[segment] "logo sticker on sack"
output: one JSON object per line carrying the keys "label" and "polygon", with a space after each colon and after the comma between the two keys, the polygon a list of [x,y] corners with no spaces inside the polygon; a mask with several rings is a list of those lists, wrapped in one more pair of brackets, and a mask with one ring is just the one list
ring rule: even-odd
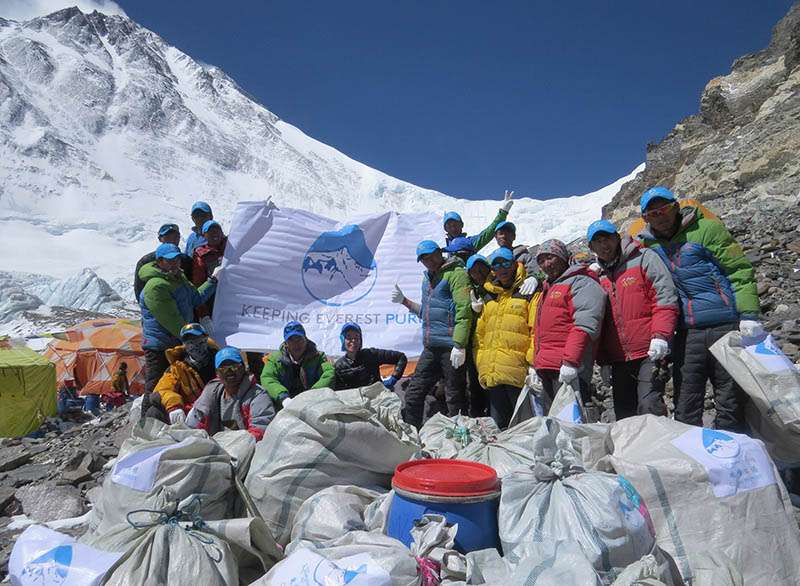
{"label": "logo sticker on sack", "polygon": [[756,344],[745,345],[745,350],[752,356],[770,373],[774,373],[794,370],[794,364],[789,360],[776,343],[771,335],[767,335],[765,339]]}
{"label": "logo sticker on sack", "polygon": [[116,462],[113,468],[111,478],[112,482],[142,492],[150,492],[153,488],[162,455],[169,450],[187,446],[191,442],[191,438],[187,438],[178,443],[145,449],[128,455]]}
{"label": "logo sticker on sack", "polygon": [[722,498],[771,485],[776,482],[771,462],[762,444],[744,435],[705,428],[693,428],[671,441],[672,445],[702,466],[706,471],[715,496]]}
{"label": "logo sticker on sack", "polygon": [[573,402],[565,406],[555,417],[561,421],[573,423],[583,423],[580,407],[576,401]]}

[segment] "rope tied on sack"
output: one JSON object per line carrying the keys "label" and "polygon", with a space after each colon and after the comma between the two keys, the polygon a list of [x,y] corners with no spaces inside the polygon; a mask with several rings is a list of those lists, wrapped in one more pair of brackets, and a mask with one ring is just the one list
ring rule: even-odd
{"label": "rope tied on sack", "polygon": [[415,557],[418,567],[418,572],[421,579],[421,586],[439,586],[441,583],[440,577],[441,565],[434,560],[426,557],[417,556]]}
{"label": "rope tied on sack", "polygon": [[[139,509],[130,511],[125,517],[129,525],[135,529],[146,529],[164,525],[177,528],[182,528],[189,535],[206,545],[215,545],[214,540],[202,533],[207,526],[200,514],[202,503],[200,497],[195,495],[183,508],[179,507],[179,501],[175,501],[170,510]],[[146,520],[137,521],[134,516],[144,514],[152,516]],[[220,561],[223,553],[219,551],[220,560],[214,561]],[[181,523],[191,523],[188,526]]]}

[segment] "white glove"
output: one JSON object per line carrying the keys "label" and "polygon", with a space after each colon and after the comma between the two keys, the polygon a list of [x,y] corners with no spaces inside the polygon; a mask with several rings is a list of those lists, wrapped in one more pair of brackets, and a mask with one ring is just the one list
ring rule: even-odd
{"label": "white glove", "polygon": [[218,281],[220,276],[224,269],[223,268],[221,264],[220,264],[212,271],[211,278],[213,280]]}
{"label": "white glove", "polygon": [[566,364],[562,364],[560,368],[559,377],[559,382],[564,383],[569,383],[574,380],[578,377],[578,369],[570,365]]}
{"label": "white glove", "polygon": [[612,367],[609,365],[601,366],[600,373],[602,383],[608,385],[612,385]]}
{"label": "white glove", "polygon": [[471,306],[474,313],[481,313],[484,307],[484,302],[482,298],[478,298],[474,291],[472,289],[470,292]]}
{"label": "white glove", "polygon": [[760,322],[753,320],[742,320],[739,324],[739,331],[743,337],[752,338],[757,338],[762,336],[766,333]]}
{"label": "white glove", "polygon": [[504,194],[504,200],[502,206],[501,204],[501,209],[507,212],[510,210],[514,203],[512,198],[514,191],[510,191],[506,190]]}
{"label": "white glove", "polygon": [[667,341],[659,338],[652,338],[650,344],[648,354],[650,360],[655,362],[664,358],[670,353],[669,346]]}
{"label": "white glove", "polygon": [[289,397],[287,397],[283,399],[281,404],[283,408],[286,408],[290,405],[293,400],[293,398]]}
{"label": "white glove", "polygon": [[391,294],[391,302],[393,303],[402,304],[405,299],[405,297],[402,291],[399,287],[397,283],[394,285],[394,289]]}
{"label": "white glove", "polygon": [[199,322],[203,327],[206,331],[206,332],[209,337],[213,337],[213,323],[210,317],[206,316],[199,320]]}
{"label": "white glove", "polygon": [[456,369],[460,368],[465,362],[466,356],[466,350],[463,348],[453,347],[450,357],[452,368]]}
{"label": "white glove", "polygon": [[589,270],[590,270],[596,274],[598,274],[601,272],[602,268],[597,262],[594,262],[589,265]]}
{"label": "white glove", "polygon": [[528,373],[525,380],[525,385],[529,387],[535,387],[541,384],[538,374],[534,368],[531,365],[528,369]]}
{"label": "white glove", "polygon": [[523,295],[532,295],[536,290],[538,286],[538,281],[536,277],[530,276],[525,279],[522,284],[519,291]]}
{"label": "white glove", "polygon": [[185,423],[186,419],[186,415],[182,408],[176,408],[169,412],[170,424]]}

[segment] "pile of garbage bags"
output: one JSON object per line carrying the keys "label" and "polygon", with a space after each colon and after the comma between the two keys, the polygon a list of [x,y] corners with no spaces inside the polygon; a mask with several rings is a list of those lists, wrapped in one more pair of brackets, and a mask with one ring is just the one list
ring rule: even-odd
{"label": "pile of garbage bags", "polygon": [[[9,565],[12,584],[176,584],[286,586],[333,584],[360,586],[504,585],[725,586],[795,584],[800,563],[800,537],[789,498],[771,456],[760,439],[684,425],[663,417],[637,416],[612,424],[583,424],[554,417],[532,416],[501,432],[491,420],[435,415],[418,431],[401,420],[399,398],[380,384],[347,391],[317,390],[302,394],[276,417],[258,444],[247,432],[225,431],[210,438],[205,432],[146,419],[135,426],[109,470],[85,534],[77,540],[41,526],[30,526],[16,541]],[[397,464],[423,458],[452,458],[490,465],[501,479],[498,525],[501,548],[460,553],[455,545],[459,527],[440,514],[425,514],[413,525],[410,547],[387,534],[393,499],[392,477]]]}

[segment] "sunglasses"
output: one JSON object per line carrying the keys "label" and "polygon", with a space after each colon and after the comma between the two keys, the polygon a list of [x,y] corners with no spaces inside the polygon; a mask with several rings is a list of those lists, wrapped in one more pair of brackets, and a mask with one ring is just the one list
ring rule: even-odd
{"label": "sunglasses", "polygon": [[677,205],[677,202],[672,202],[663,206],[647,211],[643,214],[643,218],[648,219],[658,218],[667,214]]}
{"label": "sunglasses", "polygon": [[217,368],[218,373],[223,376],[228,375],[226,374],[237,372],[241,364],[231,364],[229,365],[222,365]]}
{"label": "sunglasses", "polygon": [[492,264],[492,268],[500,268],[507,269],[512,267],[513,265],[513,261],[497,261]]}

